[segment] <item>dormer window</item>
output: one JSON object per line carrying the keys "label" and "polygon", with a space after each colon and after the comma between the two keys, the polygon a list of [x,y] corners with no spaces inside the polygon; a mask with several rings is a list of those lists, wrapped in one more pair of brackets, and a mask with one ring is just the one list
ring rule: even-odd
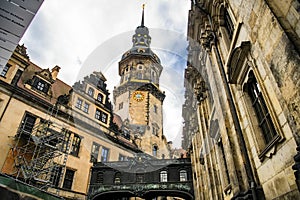
{"label": "dormer window", "polygon": [[45,81],[37,77],[34,77],[33,85],[32,86],[38,90],[45,93],[48,93],[49,87],[49,83],[48,83]]}
{"label": "dormer window", "polygon": [[87,92],[89,96],[93,97],[94,93],[94,89],[90,87],[88,88],[88,92]]}
{"label": "dormer window", "polygon": [[100,92],[97,96],[97,101],[98,101],[102,103],[103,97],[103,96]]}
{"label": "dormer window", "polygon": [[43,90],[45,86],[46,85],[42,82],[38,82],[37,87],[38,90],[43,91]]}

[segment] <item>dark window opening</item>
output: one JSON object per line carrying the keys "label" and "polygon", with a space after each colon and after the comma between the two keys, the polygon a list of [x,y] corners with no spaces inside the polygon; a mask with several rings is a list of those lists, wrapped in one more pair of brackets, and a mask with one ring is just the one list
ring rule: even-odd
{"label": "dark window opening", "polygon": [[158,147],[154,145],[152,149],[152,154],[153,156],[157,156],[158,148]]}
{"label": "dark window opening", "polygon": [[12,85],[17,85],[18,82],[22,74],[22,70],[18,69],[12,81]]}
{"label": "dark window opening", "polygon": [[49,87],[50,87],[48,83],[41,79],[37,77],[34,77],[33,80],[33,84],[32,86],[38,90],[42,92],[47,93],[49,89]]}
{"label": "dark window opening", "polygon": [[126,156],[125,156],[121,154],[119,154],[119,156],[118,160],[121,161],[125,161],[126,160]]}
{"label": "dark window opening", "polygon": [[97,101],[102,103],[103,99],[103,96],[100,92],[97,96]]}
{"label": "dark window opening", "polygon": [[225,22],[224,24],[228,34],[230,40],[231,39],[232,39],[234,31],[234,26],[229,14],[227,10],[225,8],[224,17],[224,22]]}
{"label": "dark window opening", "polygon": [[119,110],[123,109],[123,102],[122,102],[120,103],[119,104]]}
{"label": "dark window opening", "polygon": [[101,156],[101,162],[105,162],[108,161],[109,149],[108,149],[104,147],[102,147]]}
{"label": "dark window opening", "polygon": [[114,183],[117,184],[121,183],[121,174],[122,173],[118,172],[115,174]]}
{"label": "dark window opening", "polygon": [[83,111],[86,113],[88,113],[89,109],[89,104],[85,102],[84,104]]}
{"label": "dark window opening", "polygon": [[78,156],[80,147],[81,139],[78,135],[74,135],[72,143],[71,150],[70,154],[74,156]]}
{"label": "dark window opening", "polygon": [[75,171],[68,169],[67,168],[65,175],[63,186],[63,188],[67,189],[71,189],[72,187],[73,180],[75,172]]}
{"label": "dark window opening", "polygon": [[81,109],[83,101],[82,99],[78,98],[76,104],[76,108]]}
{"label": "dark window opening", "polygon": [[123,134],[122,135],[125,139],[129,140],[130,138],[130,132],[127,130],[123,130]]}
{"label": "dark window opening", "polygon": [[218,144],[221,150],[221,152],[224,163],[223,169],[225,170],[226,179],[228,184],[230,183],[230,178],[228,169],[227,164],[227,162],[224,149],[223,143],[221,140]]}
{"label": "dark window opening", "polygon": [[250,72],[249,77],[249,79],[247,83],[247,87],[246,89],[250,97],[252,104],[253,109],[254,107],[255,114],[256,114],[259,126],[261,129],[264,140],[266,145],[270,143],[277,134],[274,126],[269,112],[262,94],[261,89],[253,73],[254,72]]}
{"label": "dark window opening", "polygon": [[96,109],[95,118],[99,120],[104,123],[107,123],[108,119],[108,114],[98,109]]}
{"label": "dark window opening", "polygon": [[157,105],[154,105],[154,113],[157,113],[157,107],[158,109]]}
{"label": "dark window opening", "polygon": [[94,163],[98,161],[98,157],[100,146],[99,144],[95,143],[94,142],[92,146],[91,155],[90,162]]}
{"label": "dark window opening", "polygon": [[[11,66],[10,64],[6,64],[3,68],[1,72],[0,76],[5,77],[6,76],[8,71]],[[0,68],[0,70],[1,70],[1,69]]]}
{"label": "dark window opening", "polygon": [[90,87],[89,86],[87,94],[92,97],[93,97],[94,93],[94,89]]}
{"label": "dark window opening", "polygon": [[26,113],[24,119],[22,120],[21,131],[27,134],[31,134],[36,120],[36,117],[30,114]]}

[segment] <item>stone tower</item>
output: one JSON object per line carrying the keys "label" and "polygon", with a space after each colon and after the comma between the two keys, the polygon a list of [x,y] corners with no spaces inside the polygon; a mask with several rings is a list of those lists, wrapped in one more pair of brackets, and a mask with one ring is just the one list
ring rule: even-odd
{"label": "stone tower", "polygon": [[122,130],[127,139],[133,140],[139,147],[143,151],[158,158],[169,158],[169,147],[166,138],[163,134],[163,103],[165,96],[164,92],[159,87],[159,79],[163,68],[159,58],[150,48],[151,39],[148,28],[144,24],[144,9],[143,7],[141,25],[136,28],[135,33],[132,37],[133,47],[123,54],[120,62],[119,63],[119,74],[121,77],[120,84],[113,90],[115,108],[114,112],[121,117],[122,121],[123,121]]}

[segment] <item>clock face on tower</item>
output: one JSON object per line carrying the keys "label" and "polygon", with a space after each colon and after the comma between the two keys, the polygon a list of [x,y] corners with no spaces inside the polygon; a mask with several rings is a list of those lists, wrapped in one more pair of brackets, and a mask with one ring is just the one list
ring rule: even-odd
{"label": "clock face on tower", "polygon": [[142,102],[144,98],[144,94],[143,93],[139,91],[135,91],[133,94],[133,98],[134,100],[140,102],[141,100]]}

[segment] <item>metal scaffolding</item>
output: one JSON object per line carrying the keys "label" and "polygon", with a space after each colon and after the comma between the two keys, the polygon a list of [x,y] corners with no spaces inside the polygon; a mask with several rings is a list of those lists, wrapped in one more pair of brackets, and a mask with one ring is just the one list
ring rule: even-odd
{"label": "metal scaffolding", "polygon": [[[62,177],[64,171],[68,156],[70,145],[68,134],[68,129],[63,125],[57,123],[52,120],[52,116],[57,116],[57,110],[56,105],[47,112],[48,119],[37,118],[33,120],[29,118],[25,118],[20,125],[16,135],[14,147],[12,147],[12,153],[15,171],[11,175],[15,176],[18,179],[42,189],[46,189],[49,187],[61,187]],[[56,113],[53,113],[55,109]]]}

